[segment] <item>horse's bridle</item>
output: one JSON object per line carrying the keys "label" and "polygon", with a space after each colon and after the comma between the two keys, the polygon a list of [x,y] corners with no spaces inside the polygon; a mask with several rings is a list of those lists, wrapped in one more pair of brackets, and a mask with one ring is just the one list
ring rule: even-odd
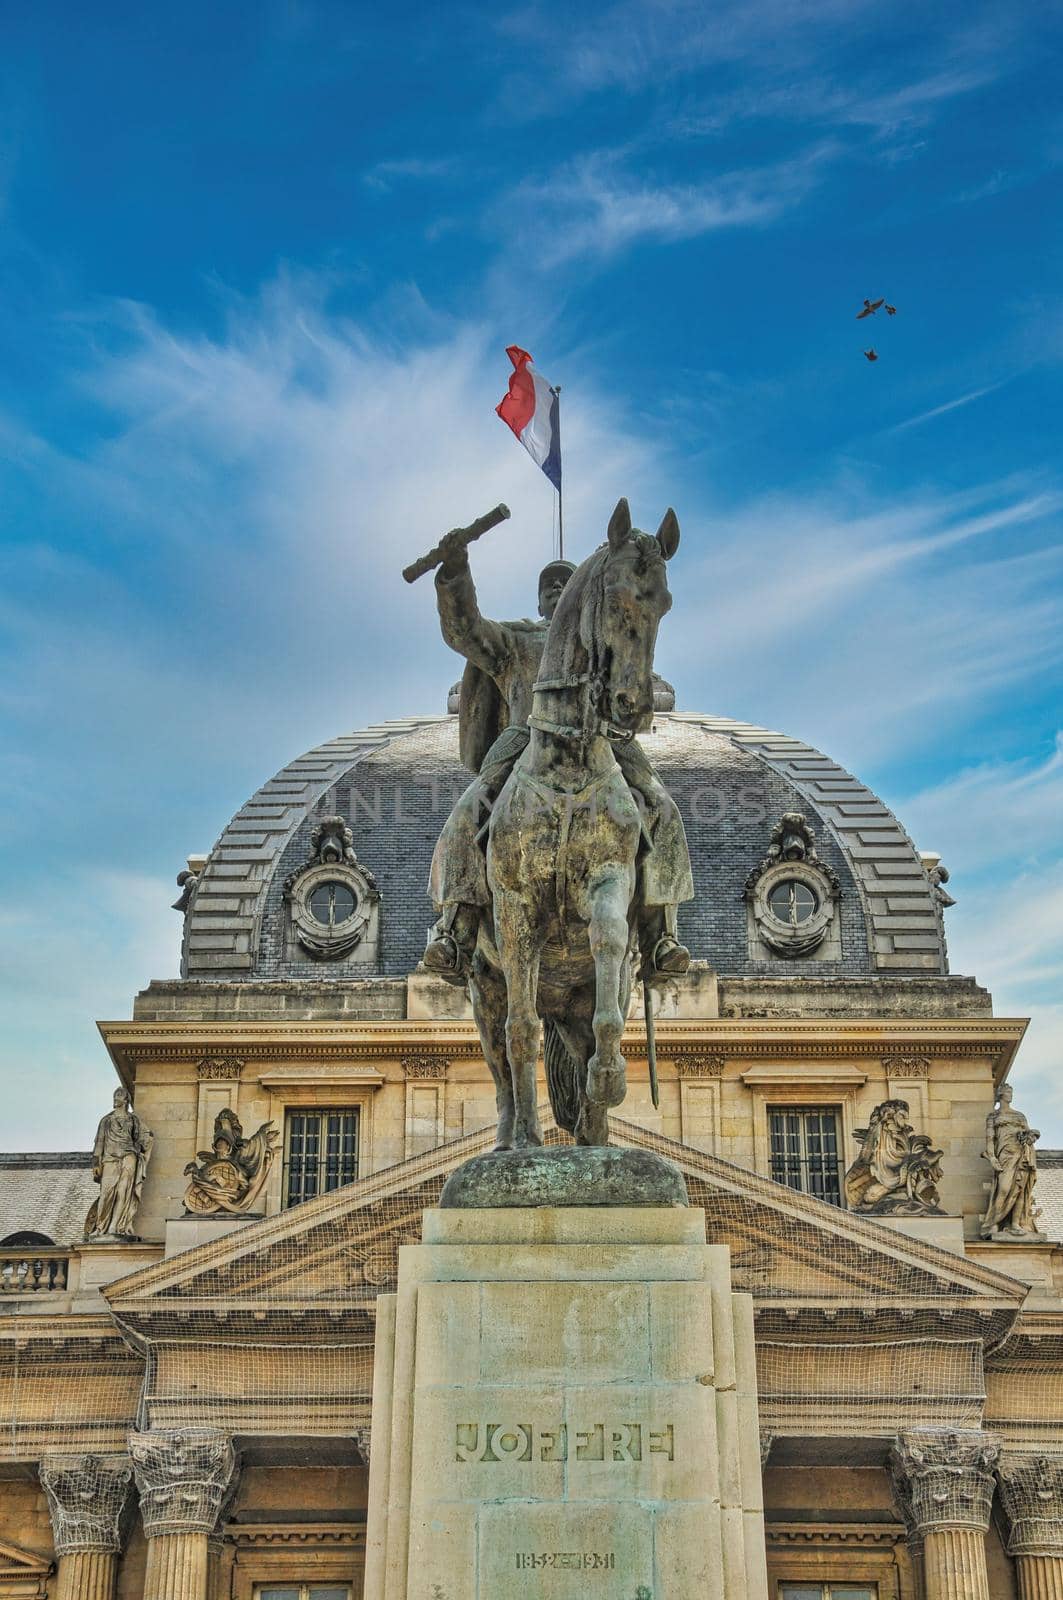
{"label": "horse's bridle", "polygon": [[[635,736],[635,729],[621,729],[607,719],[599,718],[596,723],[580,726],[558,723],[531,713],[528,718],[528,726],[559,737],[574,739],[585,745],[589,737],[598,734],[618,743],[629,743]],[[598,685],[598,693],[593,696],[594,701],[600,700],[602,681],[599,675],[587,672],[557,678],[538,680],[532,686],[533,694],[537,691],[560,690],[587,686],[587,698],[592,699],[591,685]]]}

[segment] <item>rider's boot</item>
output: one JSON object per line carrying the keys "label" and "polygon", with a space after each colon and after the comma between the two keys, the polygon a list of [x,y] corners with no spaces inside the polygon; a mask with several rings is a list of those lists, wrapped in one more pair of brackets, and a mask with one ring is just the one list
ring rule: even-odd
{"label": "rider's boot", "polygon": [[652,906],[643,908],[639,921],[639,942],[642,959],[641,977],[651,984],[660,984],[683,975],[689,970],[691,953],[676,937],[676,906]]}
{"label": "rider's boot", "polygon": [[463,987],[467,981],[476,944],[480,915],[479,907],[458,904],[449,908],[436,924],[422,958],[423,965],[436,976],[457,987]]}

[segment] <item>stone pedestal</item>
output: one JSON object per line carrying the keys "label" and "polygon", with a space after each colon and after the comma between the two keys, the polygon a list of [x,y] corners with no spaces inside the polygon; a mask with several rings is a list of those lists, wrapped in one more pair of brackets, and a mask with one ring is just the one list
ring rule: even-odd
{"label": "stone pedestal", "polygon": [[252,1222],[262,1220],[264,1213],[260,1212],[254,1215],[211,1217],[186,1216],[167,1220],[165,1227],[164,1257],[169,1258],[184,1251],[216,1240],[236,1231]]}
{"label": "stone pedestal", "polygon": [[425,1212],[423,1244],[401,1249],[397,1295],[379,1297],[365,1600],[560,1600],[766,1600],[767,1592],[751,1299],[731,1292],[728,1249],[706,1245],[702,1211],[678,1207],[443,1209]]}

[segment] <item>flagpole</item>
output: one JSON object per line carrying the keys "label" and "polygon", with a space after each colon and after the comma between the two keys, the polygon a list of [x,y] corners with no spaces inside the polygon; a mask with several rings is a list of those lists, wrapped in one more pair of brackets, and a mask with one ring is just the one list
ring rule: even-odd
{"label": "flagpole", "polygon": [[[564,560],[563,527],[563,491],[560,483],[558,489],[558,521],[559,543],[559,559]],[[558,442],[559,462],[561,458],[560,449],[560,386],[555,386],[554,391],[558,405]]]}

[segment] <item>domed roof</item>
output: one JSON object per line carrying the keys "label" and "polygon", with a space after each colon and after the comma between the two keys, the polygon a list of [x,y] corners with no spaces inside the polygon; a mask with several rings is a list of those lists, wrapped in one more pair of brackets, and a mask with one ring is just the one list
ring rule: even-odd
{"label": "domed roof", "polygon": [[[694,872],[696,898],[680,910],[680,933],[696,958],[705,959],[721,974],[805,973],[818,977],[933,975],[948,972],[939,899],[911,839],[885,805],[844,768],[800,740],[731,719],[689,713],[657,712],[653,731],[640,739],[684,815]],[[299,757],[266,783],[233,818],[206,861],[186,918],[181,971],[186,978],[319,980],[405,976],[417,966],[434,913],[426,889],[431,852],[450,807],[470,779],[458,758],[457,717],[447,714],[390,722],[335,739]],[[293,938],[284,885],[312,859],[311,831],[326,816],[342,816],[350,825],[357,862],[379,891],[379,928],[372,942],[338,960],[316,959]],[[801,813],[814,833],[817,857],[840,891],[831,939],[809,955],[770,951],[755,937],[746,885],[768,854],[773,829],[786,813]]]}

